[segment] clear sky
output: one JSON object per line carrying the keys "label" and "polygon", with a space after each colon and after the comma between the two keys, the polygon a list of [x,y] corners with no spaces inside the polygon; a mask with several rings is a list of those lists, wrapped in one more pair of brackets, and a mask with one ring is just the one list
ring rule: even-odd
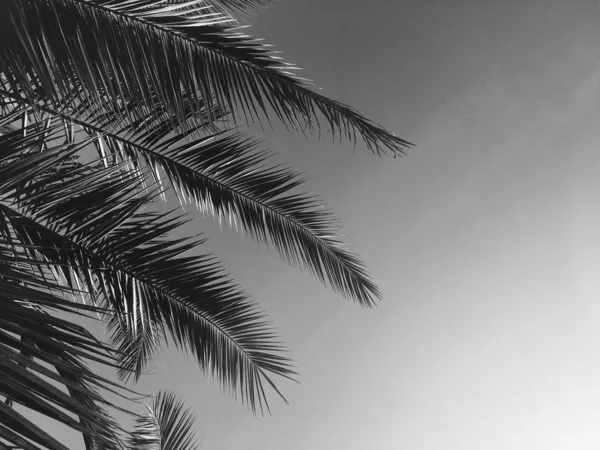
{"label": "clear sky", "polygon": [[348,243],[365,261],[384,294],[384,301],[375,310],[364,310],[322,287],[316,280],[282,264],[277,256],[205,219],[188,228],[208,233],[208,249],[216,253],[238,282],[268,310],[298,365],[301,384],[280,383],[291,404],[273,400],[271,417],[257,417],[204,379],[194,365],[173,353],[163,353],[156,362],[156,374],[148,376],[137,388],[148,393],[170,386],[196,411],[206,450],[506,450],[592,450],[600,445],[600,25],[600,5],[595,1],[511,0],[433,0],[395,1],[305,0],[285,2],[252,19],[251,33],[275,44],[331,97],[349,104],[419,146],[402,159],[376,158],[359,145],[354,155],[351,145],[333,145],[279,133],[269,137],[268,144],[279,151],[280,159],[313,177],[307,188],[320,194],[344,223]]}

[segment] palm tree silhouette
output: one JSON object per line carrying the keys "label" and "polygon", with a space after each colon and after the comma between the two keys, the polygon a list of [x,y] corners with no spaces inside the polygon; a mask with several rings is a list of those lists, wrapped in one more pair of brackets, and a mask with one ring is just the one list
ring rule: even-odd
{"label": "palm tree silhouette", "polygon": [[[120,379],[138,378],[165,338],[191,354],[202,368],[253,410],[267,408],[265,387],[279,393],[272,376],[294,377],[294,368],[258,306],[226,275],[213,255],[183,255],[203,244],[202,238],[174,239],[171,233],[187,219],[178,212],[165,212],[155,205],[172,190],[182,203],[188,202],[276,250],[290,264],[304,266],[323,283],[368,308],[381,295],[360,260],[343,246],[335,219],[315,196],[295,192],[303,181],[293,170],[268,163],[270,153],[260,149],[260,141],[239,131],[244,125],[281,123],[292,132],[330,132],[334,139],[364,142],[373,153],[401,155],[410,145],[349,107],[319,94],[268,46],[243,33],[234,17],[270,3],[264,0],[4,0],[0,6],[0,127],[0,394],[7,398],[0,406],[0,443],[30,449],[63,449],[60,439],[37,427],[19,408],[36,411],[81,432],[87,448],[187,448],[191,440],[157,442],[161,423],[190,431],[189,416],[171,393],[159,395],[148,416],[138,416],[137,429],[123,441],[123,432],[107,411],[115,406],[102,393],[108,389],[128,396],[127,390],[87,368],[86,361],[115,367]],[[101,342],[72,318],[72,314],[96,315],[105,321],[111,340]],[[161,422],[167,416],[181,419]]]}

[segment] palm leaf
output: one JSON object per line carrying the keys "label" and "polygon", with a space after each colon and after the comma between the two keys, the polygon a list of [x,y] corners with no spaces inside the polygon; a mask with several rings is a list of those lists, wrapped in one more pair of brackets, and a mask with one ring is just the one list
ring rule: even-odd
{"label": "palm leaf", "polygon": [[101,134],[102,124],[96,125],[92,117],[86,116],[76,119],[68,118],[83,127],[92,136],[98,136],[93,142],[102,158],[116,162],[130,161],[138,172],[143,161],[156,182],[160,182],[163,171],[182,201],[190,199],[203,211],[240,229],[260,243],[273,244],[285,261],[293,265],[303,265],[319,279],[347,297],[354,299],[364,306],[372,306],[374,299],[380,297],[377,287],[368,276],[363,265],[356,256],[343,247],[340,237],[340,228],[336,220],[316,197],[291,193],[304,181],[289,169],[268,166],[269,152],[257,151],[257,143],[240,135],[222,132],[190,141],[179,132],[172,137],[165,131],[158,130],[150,134],[146,130],[136,131],[127,127],[119,132]]}
{"label": "palm leaf", "polygon": [[257,151],[257,143],[240,135],[219,134],[211,139],[202,139],[171,147],[168,143],[149,148],[109,136],[105,136],[107,152],[115,153],[121,144],[135,155],[146,160],[148,166],[156,170],[162,170],[179,193],[179,197],[195,202],[199,209],[229,223],[232,227],[239,228],[261,243],[272,244],[286,261],[293,265],[301,264],[308,269],[324,283],[329,282],[334,289],[366,306],[372,306],[374,298],[379,297],[378,289],[368,276],[362,264],[357,257],[345,249],[339,237],[340,229],[335,219],[316,197],[291,192],[302,184],[303,180],[287,168],[269,166],[266,162],[270,154],[264,151]]}
{"label": "palm leaf", "polygon": [[[202,13],[205,3],[197,1],[198,13],[192,16],[178,13],[176,4],[143,0],[130,1],[86,0],[17,1],[7,0],[0,11],[0,26],[7,30],[7,37],[0,46],[0,70],[14,90],[35,101],[35,90],[45,92],[58,109],[77,102],[93,101],[106,107],[113,114],[122,114],[122,99],[131,99],[137,107],[127,119],[131,122],[141,119],[149,111],[156,110],[176,117],[179,124],[183,119],[182,99],[187,98],[192,105],[209,104],[216,98],[217,104],[233,111],[247,122],[275,116],[288,126],[297,129],[312,128],[327,124],[333,136],[344,137],[354,141],[359,134],[370,149],[378,153],[388,150],[400,155],[410,143],[391,134],[350,107],[327,98],[309,89],[304,81],[290,72],[293,67],[281,62],[274,52],[247,35],[215,24],[229,17],[215,13]],[[72,87],[82,87],[75,92]]]}

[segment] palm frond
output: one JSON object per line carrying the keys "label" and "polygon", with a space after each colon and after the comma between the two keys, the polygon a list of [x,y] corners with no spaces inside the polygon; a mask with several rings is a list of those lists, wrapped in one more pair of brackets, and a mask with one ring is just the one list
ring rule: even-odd
{"label": "palm frond", "polygon": [[125,174],[120,178],[107,176],[118,168],[89,171],[87,167],[71,171],[69,180],[53,171],[78,143],[69,143],[49,148],[42,153],[24,152],[40,137],[31,129],[26,134],[16,131],[0,137],[0,213],[23,245],[37,256],[55,265],[58,276],[71,287],[83,284],[88,294],[98,301],[105,300],[114,314],[110,322],[118,331],[115,335],[127,356],[121,360],[125,374],[132,370],[139,375],[145,364],[144,358],[155,351],[158,336],[165,330],[177,345],[191,352],[202,368],[231,392],[241,394],[242,400],[254,409],[257,405],[262,408],[266,400],[263,383],[269,384],[278,392],[268,374],[289,377],[294,373],[287,359],[279,354],[281,347],[257,306],[227,278],[211,255],[182,256],[202,242],[163,238],[182,223],[180,218],[157,212],[141,212],[140,208],[152,200],[153,194],[139,195],[139,178]]}
{"label": "palm frond", "polygon": [[128,443],[130,448],[140,450],[194,450],[200,448],[195,435],[193,413],[189,408],[185,408],[184,404],[178,399],[172,391],[159,392],[146,414],[138,418]]}
{"label": "palm frond", "polygon": [[196,203],[200,210],[228,223],[234,228],[239,228],[261,243],[274,245],[284,260],[293,265],[302,265],[307,268],[319,279],[347,297],[355,299],[363,306],[371,306],[374,299],[380,296],[377,287],[369,278],[362,263],[344,247],[339,237],[340,229],[336,220],[320,201],[314,196],[290,193],[304,182],[296,173],[284,167],[274,167],[268,165],[269,151],[257,151],[257,142],[236,134],[221,134],[209,139],[202,139],[176,146],[158,145],[153,148],[145,147],[110,136],[105,136],[107,152],[115,153],[120,145],[126,147],[156,171],[163,171],[179,193],[179,197]]}
{"label": "palm frond", "polygon": [[187,139],[179,133],[172,137],[160,130],[151,134],[126,127],[125,132],[101,133],[102,124],[96,124],[92,117],[84,116],[76,119],[68,118],[83,127],[90,136],[98,136],[92,141],[103,159],[119,163],[130,161],[138,172],[144,166],[152,175],[155,181],[161,183],[163,172],[182,201],[191,200],[202,211],[243,231],[260,243],[274,245],[284,260],[293,265],[303,265],[322,282],[330,285],[344,296],[355,300],[364,306],[372,306],[380,294],[359,259],[344,247],[340,237],[340,228],[334,217],[315,196],[291,193],[304,182],[297,174],[284,167],[273,167],[268,164],[269,152],[257,150],[258,143],[241,135],[222,132],[192,140]]}
{"label": "palm frond", "polygon": [[6,0],[0,10],[0,26],[7,30],[7,37],[0,45],[0,70],[15,92],[21,92],[24,97],[35,100],[35,92],[45,92],[56,108],[64,108],[76,102],[92,102],[105,105],[111,114],[121,114],[123,98],[129,98],[136,106],[127,119],[132,122],[143,118],[145,111],[154,110],[176,117],[178,124],[184,119],[182,103],[185,97],[193,105],[213,101],[244,118],[246,123],[274,116],[289,127],[296,129],[312,129],[327,124],[333,137],[355,140],[359,134],[369,149],[379,154],[390,150],[395,154],[401,154],[412,144],[388,132],[350,107],[312,91],[304,80],[290,72],[294,67],[283,62],[269,47],[246,35],[217,23],[229,20],[228,16],[213,12],[203,12],[206,4],[197,1],[197,15],[180,14],[176,8],[181,4],[141,0],[122,2],[107,0],[51,0],[46,2]]}

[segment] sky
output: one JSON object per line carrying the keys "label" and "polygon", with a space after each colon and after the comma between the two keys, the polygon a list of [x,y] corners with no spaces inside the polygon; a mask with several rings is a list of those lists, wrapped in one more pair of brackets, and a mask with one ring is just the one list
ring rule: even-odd
{"label": "sky", "polygon": [[306,0],[283,2],[250,19],[250,32],[283,50],[287,60],[305,68],[303,75],[314,80],[324,94],[354,107],[417,146],[401,159],[371,155],[362,145],[340,144],[269,132],[266,143],[280,154],[277,158],[312,177],[306,189],[319,194],[343,222],[347,244],[363,258],[385,297],[376,309],[365,310],[320,285],[310,275],[284,265],[277,255],[200,217],[187,231],[207,233],[206,249],[217,254],[238,283],[261,303],[276,325],[298,367],[300,383],[279,383],[291,405],[273,399],[271,416],[258,417],[206,380],[192,362],[173,352],[160,353],[153,372],[135,388],[148,393],[171,387],[195,410],[205,450],[481,450],[588,450],[600,446],[600,221],[600,155],[600,3],[592,1],[514,0],[414,0],[396,1]]}

